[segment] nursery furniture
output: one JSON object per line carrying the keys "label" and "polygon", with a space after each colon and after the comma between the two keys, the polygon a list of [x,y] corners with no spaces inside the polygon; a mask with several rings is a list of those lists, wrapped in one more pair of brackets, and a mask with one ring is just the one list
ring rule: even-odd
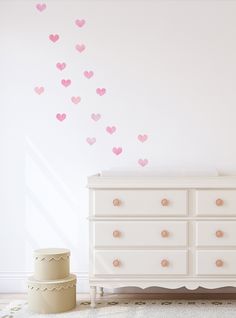
{"label": "nursery furniture", "polygon": [[201,286],[207,288],[213,288],[236,285],[236,177],[163,177],[141,176],[106,176],[96,175],[88,178],[88,184],[90,196],[90,270],[91,306],[95,306],[96,287],[102,292],[103,288],[134,287],[146,288],[153,286],[172,288],[185,287],[192,290]]}
{"label": "nursery furniture", "polygon": [[52,249],[40,249],[35,251],[34,256],[34,276],[30,277],[28,281],[28,295],[29,309],[34,312],[41,313],[59,313],[73,309],[76,305],[76,276],[69,273],[69,263],[70,251],[66,249],[50,248]]}

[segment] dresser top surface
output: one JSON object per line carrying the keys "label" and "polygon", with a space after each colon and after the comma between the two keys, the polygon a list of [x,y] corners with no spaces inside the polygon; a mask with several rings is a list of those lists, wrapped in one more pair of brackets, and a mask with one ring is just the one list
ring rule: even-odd
{"label": "dresser top surface", "polygon": [[156,176],[141,174],[134,175],[130,176],[120,175],[114,175],[104,176],[97,174],[98,175],[88,176],[88,188],[99,188],[103,189],[108,188],[221,188],[236,188],[236,176],[172,176]]}

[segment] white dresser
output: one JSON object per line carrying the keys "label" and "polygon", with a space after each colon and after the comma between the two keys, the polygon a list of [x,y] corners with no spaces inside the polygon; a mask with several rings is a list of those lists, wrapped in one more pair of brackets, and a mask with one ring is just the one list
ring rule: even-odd
{"label": "white dresser", "polygon": [[236,177],[154,177],[146,176],[128,177],[110,176],[105,177],[97,175],[88,178],[88,185],[90,193],[90,270],[91,306],[95,306],[96,288],[103,294],[103,288],[132,287],[146,288],[153,286],[172,288],[185,287],[189,289],[195,289],[201,286],[207,288],[214,288],[228,286],[236,286]]}

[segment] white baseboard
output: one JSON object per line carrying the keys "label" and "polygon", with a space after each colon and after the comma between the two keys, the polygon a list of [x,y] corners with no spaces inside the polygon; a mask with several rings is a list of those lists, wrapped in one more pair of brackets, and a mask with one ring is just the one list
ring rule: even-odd
{"label": "white baseboard", "polygon": [[[27,278],[33,274],[30,272],[0,272],[0,293],[26,293],[27,291]],[[76,273],[77,279],[77,292],[82,293],[86,293],[89,291],[88,274],[89,273],[83,272],[74,272],[75,275]]]}

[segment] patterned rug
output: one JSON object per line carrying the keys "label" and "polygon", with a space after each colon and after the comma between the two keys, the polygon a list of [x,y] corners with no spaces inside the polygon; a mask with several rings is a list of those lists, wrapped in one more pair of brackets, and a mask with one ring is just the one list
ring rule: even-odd
{"label": "patterned rug", "polygon": [[96,309],[90,309],[90,302],[77,302],[77,307],[72,311],[66,313],[43,315],[29,312],[27,303],[24,301],[16,301],[12,303],[0,312],[0,318],[61,318],[96,318],[94,317],[103,318],[142,318],[140,317],[149,318],[227,318],[236,318],[236,300],[225,300],[221,301],[207,300],[198,300],[194,301],[184,300],[174,300],[170,301],[158,300],[121,300],[117,301],[98,301]]}

